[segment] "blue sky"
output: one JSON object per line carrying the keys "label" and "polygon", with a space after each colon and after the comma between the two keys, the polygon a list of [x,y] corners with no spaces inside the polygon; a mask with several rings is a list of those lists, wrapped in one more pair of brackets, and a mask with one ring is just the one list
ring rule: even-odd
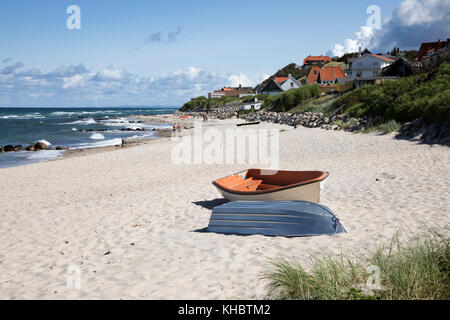
{"label": "blue sky", "polygon": [[[301,63],[304,57],[310,54],[318,55],[329,53],[333,45],[355,37],[355,33],[366,24],[368,5],[380,5],[383,22],[391,16],[401,2],[422,2],[422,0],[372,1],[267,1],[211,1],[93,0],[44,0],[40,1],[18,0],[2,0],[0,15],[0,74],[2,68],[13,67],[12,73],[8,69],[0,79],[0,106],[62,106],[143,105],[179,105],[193,95],[206,94],[208,90],[238,82],[255,85],[267,75],[292,62]],[[66,28],[67,7],[74,4],[81,8],[81,30],[70,30]],[[448,24],[448,19],[444,17],[444,24]]]}

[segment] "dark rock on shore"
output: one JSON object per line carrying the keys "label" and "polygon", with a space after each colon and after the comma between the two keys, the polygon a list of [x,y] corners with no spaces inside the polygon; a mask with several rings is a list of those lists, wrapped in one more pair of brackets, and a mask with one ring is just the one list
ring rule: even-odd
{"label": "dark rock on shore", "polygon": [[107,129],[88,129],[84,130],[82,129],[77,130],[80,132],[105,132],[109,130]]}
{"label": "dark rock on shore", "polygon": [[320,128],[328,130],[345,130],[350,132],[363,130],[378,121],[378,119],[366,117],[359,119],[352,118],[345,114],[337,115],[330,117],[325,116],[323,113],[311,112],[299,113],[277,112],[262,110],[253,113],[239,114],[239,106],[233,105],[217,108],[206,111],[202,110],[201,112],[175,112],[174,116],[181,116],[188,115],[195,118],[198,117],[202,118],[207,115],[209,119],[215,119],[240,118],[252,122],[262,121],[288,125],[296,128],[299,126],[310,128]]}
{"label": "dark rock on shore", "polygon": [[143,128],[122,128],[121,131],[145,131],[145,129]]}
{"label": "dark rock on shore", "polygon": [[84,130],[84,132],[105,132],[108,130],[106,129],[86,129],[88,130]]}
{"label": "dark rock on shore", "polygon": [[57,146],[55,150],[62,151],[60,150],[65,150],[65,151],[69,150],[69,148],[64,146]]}
{"label": "dark rock on shore", "polygon": [[34,146],[35,151],[44,150],[48,149],[47,148],[47,145],[45,143],[41,142],[37,142]]}
{"label": "dark rock on shore", "polygon": [[25,148],[26,151],[35,151],[35,147],[34,144],[31,145]]}
{"label": "dark rock on shore", "polygon": [[7,145],[3,147],[0,146],[0,153],[5,152],[14,152],[21,151],[22,149],[22,145],[17,145],[15,146],[11,145]]}

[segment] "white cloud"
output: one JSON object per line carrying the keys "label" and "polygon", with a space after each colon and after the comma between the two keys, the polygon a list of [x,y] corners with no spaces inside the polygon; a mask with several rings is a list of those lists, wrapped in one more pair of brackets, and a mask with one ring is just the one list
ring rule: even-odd
{"label": "white cloud", "polygon": [[417,49],[422,42],[436,41],[440,38],[447,38],[450,34],[450,0],[403,0],[394,11],[392,17],[385,19],[380,30],[375,30],[367,26],[361,26],[360,31],[356,33],[354,38],[346,39],[343,44],[334,44],[330,49],[328,54],[334,56],[340,56],[348,52],[354,52],[358,51],[358,47],[369,48],[372,50],[382,51],[390,49],[395,46],[405,49]]}
{"label": "white cloud", "polygon": [[9,74],[13,74],[16,70],[21,68],[22,66],[23,68],[23,63],[21,62],[17,62],[12,65],[8,66],[7,66],[0,70],[0,74],[8,75]]}
{"label": "white cloud", "polygon": [[408,0],[401,2],[394,14],[397,18],[401,25],[406,26],[410,26],[422,24],[430,24],[436,21],[441,21],[448,17],[448,8],[450,1],[446,0],[428,0],[424,1],[412,0]]}
{"label": "white cloud", "polygon": [[254,84],[246,75],[241,72],[242,73],[240,73],[236,75],[230,75],[228,78],[228,84],[233,87],[237,87],[240,85],[242,85],[244,87],[250,87],[254,85]]}
{"label": "white cloud", "polygon": [[351,38],[345,39],[343,44],[335,44],[330,50],[332,56],[341,56],[349,52],[358,52],[359,47],[365,48],[369,45],[374,34],[374,30],[370,27],[366,26],[361,26],[360,31],[356,32],[354,40]]}
{"label": "white cloud", "polygon": [[111,68],[113,67],[107,67],[109,68],[104,68],[97,72],[91,79],[91,80],[96,81],[121,81],[124,76],[124,72],[121,70],[115,70]]}
{"label": "white cloud", "polygon": [[24,64],[15,64],[5,67],[0,75],[0,86],[1,106],[18,106],[22,105],[31,106],[92,106],[149,105],[153,104],[174,105],[180,105],[195,96],[204,95],[213,90],[229,85],[236,85],[240,83],[244,86],[253,84],[244,73],[222,76],[217,70],[208,70],[192,67],[163,74],[153,78],[141,77],[130,73],[125,70],[109,66],[96,71],[89,71],[84,65],[72,66],[61,66],[47,73],[43,73],[38,69],[21,70]]}

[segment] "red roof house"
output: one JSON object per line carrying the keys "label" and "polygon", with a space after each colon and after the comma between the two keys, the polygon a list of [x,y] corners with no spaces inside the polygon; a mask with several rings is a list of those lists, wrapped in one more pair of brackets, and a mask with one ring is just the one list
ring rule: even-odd
{"label": "red roof house", "polygon": [[330,57],[326,56],[312,56],[310,55],[304,59],[304,65],[313,65],[324,64],[332,61]]}
{"label": "red roof house", "polygon": [[436,50],[442,49],[448,47],[450,47],[450,38],[445,41],[443,41],[439,39],[437,42],[434,42],[422,43],[419,52],[419,54],[416,60],[420,61],[425,56],[429,55],[435,51]]}
{"label": "red roof house", "polygon": [[313,66],[311,69],[307,79],[307,84],[314,84],[314,83],[326,85],[331,85],[336,82],[338,78],[347,78],[341,67],[337,66],[324,66],[326,67]]}
{"label": "red roof house", "polygon": [[274,80],[275,82],[280,83],[285,81],[289,79],[289,77],[275,77]]}
{"label": "red roof house", "polygon": [[322,69],[318,66],[312,66],[310,70],[310,72],[307,78],[307,84],[310,84],[319,83],[318,78],[319,80],[320,69]]}

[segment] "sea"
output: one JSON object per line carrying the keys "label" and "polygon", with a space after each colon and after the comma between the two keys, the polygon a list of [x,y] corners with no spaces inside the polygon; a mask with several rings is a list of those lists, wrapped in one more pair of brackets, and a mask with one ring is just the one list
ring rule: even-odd
{"label": "sea", "polygon": [[[124,107],[120,108],[0,108],[0,146],[13,145],[22,145],[24,149],[29,145],[42,140],[53,148],[57,146],[62,146],[75,149],[91,148],[121,144],[122,138],[136,137],[149,138],[156,138],[156,133],[152,129],[172,128],[170,124],[156,123],[137,123],[132,117],[138,115],[172,114],[178,108],[160,107]],[[28,152],[24,151],[0,153],[0,168],[12,167],[50,160],[61,156],[65,151],[47,150],[38,152]],[[134,131],[138,127],[146,131]],[[124,131],[131,128],[133,131]]]}

